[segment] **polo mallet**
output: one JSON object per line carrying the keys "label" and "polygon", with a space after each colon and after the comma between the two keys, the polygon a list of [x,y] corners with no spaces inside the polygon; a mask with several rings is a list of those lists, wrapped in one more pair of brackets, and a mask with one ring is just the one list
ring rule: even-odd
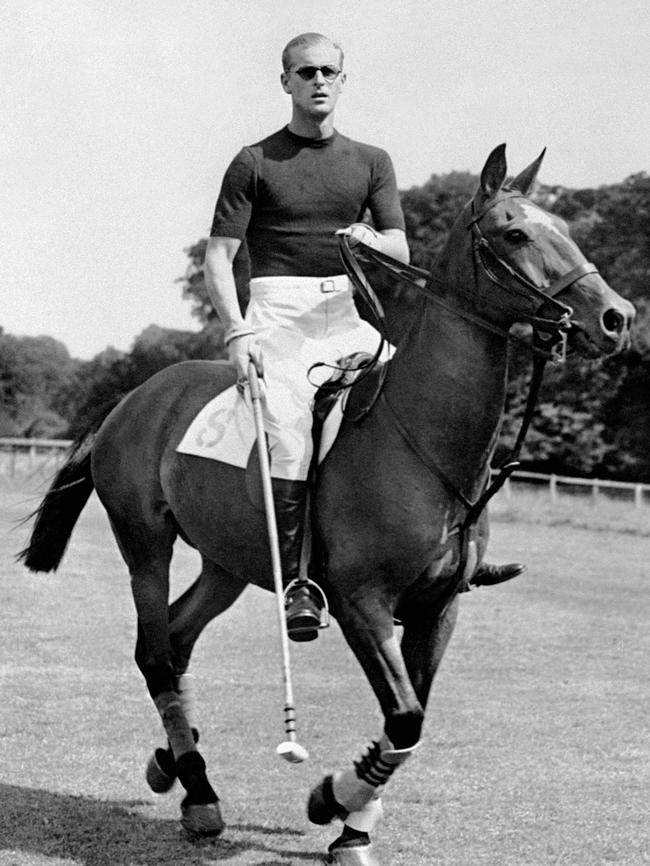
{"label": "polo mallet", "polygon": [[253,407],[263,495],[271,557],[272,572],[277,605],[282,657],[283,675],[285,690],[285,732],[288,739],[277,746],[276,753],[288,762],[299,763],[309,759],[309,752],[296,741],[296,722],[290,665],[288,632],[285,617],[281,559],[268,453],[264,425],[259,379],[254,363],[249,363],[248,380]]}

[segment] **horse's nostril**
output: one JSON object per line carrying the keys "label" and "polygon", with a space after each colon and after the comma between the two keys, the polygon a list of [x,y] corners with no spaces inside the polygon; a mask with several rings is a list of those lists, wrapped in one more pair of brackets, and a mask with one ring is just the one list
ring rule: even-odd
{"label": "horse's nostril", "polygon": [[604,314],[602,318],[603,326],[607,332],[619,334],[624,330],[626,321],[624,316],[618,311],[613,309],[609,309]]}

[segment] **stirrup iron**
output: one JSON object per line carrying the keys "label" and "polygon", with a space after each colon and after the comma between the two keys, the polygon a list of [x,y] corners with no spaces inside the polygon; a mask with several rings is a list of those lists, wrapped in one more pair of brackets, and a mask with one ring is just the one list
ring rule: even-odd
{"label": "stirrup iron", "polygon": [[[320,625],[313,627],[319,630],[329,628],[330,622],[329,607],[326,595],[321,587],[314,581],[306,577],[299,577],[291,580],[284,590],[283,596],[285,608],[290,597],[291,593],[302,588],[308,588],[312,594],[316,597],[321,609],[320,614]],[[303,629],[297,628],[292,631],[299,633],[302,631],[312,631],[312,627]]]}

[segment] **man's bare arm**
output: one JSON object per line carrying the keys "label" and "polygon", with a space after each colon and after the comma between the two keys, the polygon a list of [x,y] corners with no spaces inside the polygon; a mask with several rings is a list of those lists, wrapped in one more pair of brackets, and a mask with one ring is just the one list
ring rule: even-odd
{"label": "man's bare arm", "polygon": [[238,378],[246,378],[249,362],[254,361],[259,374],[263,375],[261,351],[255,340],[254,332],[247,326],[241,312],[233,270],[233,261],[242,242],[238,239],[226,237],[209,238],[205,256],[204,269],[207,293],[225,329],[225,339],[230,361],[236,367]]}
{"label": "man's bare arm", "polygon": [[210,237],[208,241],[205,256],[204,269],[207,293],[226,331],[243,324],[243,318],[238,301],[236,285],[233,272],[233,261],[242,242],[238,239],[227,237]]}

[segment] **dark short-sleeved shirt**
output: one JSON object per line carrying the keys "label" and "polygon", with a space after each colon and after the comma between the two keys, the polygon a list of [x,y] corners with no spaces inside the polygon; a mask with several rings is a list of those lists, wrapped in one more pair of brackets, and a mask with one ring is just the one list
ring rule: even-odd
{"label": "dark short-sleeved shirt", "polygon": [[258,143],[243,148],[227,169],[216,206],[210,235],[247,240],[251,262],[251,276],[327,276],[342,272],[335,231],[362,219],[369,208],[376,230],[405,229],[404,219],[391,160],[384,150],[354,141],[336,132],[325,140],[316,140],[296,136],[285,127]]}

